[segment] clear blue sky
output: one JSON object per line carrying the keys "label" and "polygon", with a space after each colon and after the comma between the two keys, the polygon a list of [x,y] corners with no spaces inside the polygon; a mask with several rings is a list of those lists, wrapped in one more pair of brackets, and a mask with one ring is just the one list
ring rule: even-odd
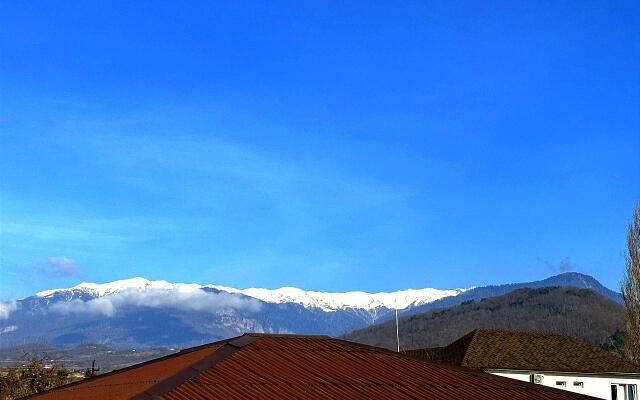
{"label": "clear blue sky", "polygon": [[575,270],[591,274],[613,288],[622,277],[626,226],[640,191],[640,9],[638,1],[496,2],[421,1],[417,2],[206,2],[64,2],[4,2],[0,8],[0,241],[0,299],[21,296],[46,288],[136,276],[175,281],[270,287],[289,285],[321,290],[391,290],[410,287],[457,287],[543,278],[560,271]]}

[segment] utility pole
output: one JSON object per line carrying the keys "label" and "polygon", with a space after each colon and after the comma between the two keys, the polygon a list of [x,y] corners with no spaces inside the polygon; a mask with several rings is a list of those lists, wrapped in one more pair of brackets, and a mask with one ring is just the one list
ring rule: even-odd
{"label": "utility pole", "polygon": [[397,302],[396,300],[395,309],[395,313],[396,331],[397,347],[397,351],[399,354],[400,350],[399,334],[399,330],[398,313]]}
{"label": "utility pole", "polygon": [[93,377],[97,375],[97,372],[101,369],[95,367],[96,360],[94,359],[92,362],[90,370],[87,371],[87,377]]}

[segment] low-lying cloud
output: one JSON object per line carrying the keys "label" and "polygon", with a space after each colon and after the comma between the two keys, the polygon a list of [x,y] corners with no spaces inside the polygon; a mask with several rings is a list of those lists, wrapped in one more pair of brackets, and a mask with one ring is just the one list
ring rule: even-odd
{"label": "low-lying cloud", "polygon": [[10,300],[12,301],[6,301],[0,302],[0,319],[5,319],[9,318],[10,314],[15,311],[16,311],[18,307],[18,303],[14,300]]}
{"label": "low-lying cloud", "polygon": [[65,314],[77,314],[81,313],[88,314],[97,314],[107,316],[114,316],[116,309],[111,298],[98,298],[86,301],[76,299],[66,302],[58,302],[49,306],[49,310],[56,313]]}
{"label": "low-lying cloud", "polygon": [[201,311],[215,313],[228,308],[255,312],[259,310],[261,304],[258,300],[244,297],[224,292],[217,293],[209,292],[196,288],[183,288],[170,290],[152,289],[143,291],[129,290],[120,292],[107,296],[93,299],[86,301],[75,299],[71,301],[54,303],[49,307],[50,311],[63,314],[78,313],[96,314],[110,317],[126,307],[133,306],[155,308],[170,308],[185,311]]}

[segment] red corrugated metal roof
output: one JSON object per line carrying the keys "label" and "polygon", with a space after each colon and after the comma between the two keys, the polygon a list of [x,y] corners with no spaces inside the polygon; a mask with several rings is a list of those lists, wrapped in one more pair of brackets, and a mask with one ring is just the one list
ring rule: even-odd
{"label": "red corrugated metal roof", "polygon": [[249,334],[167,357],[60,388],[31,398],[36,399],[62,399],[66,400],[121,399],[203,400],[208,399],[316,399],[321,400],[344,399],[447,399],[490,400],[548,399],[553,400],[588,399],[589,397],[456,367],[421,361],[386,350],[322,336],[270,335]]}

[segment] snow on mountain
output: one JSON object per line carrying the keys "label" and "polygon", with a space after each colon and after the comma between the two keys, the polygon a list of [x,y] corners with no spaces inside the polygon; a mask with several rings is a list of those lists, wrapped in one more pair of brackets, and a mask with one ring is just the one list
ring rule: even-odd
{"label": "snow on mountain", "polygon": [[440,290],[431,288],[402,290],[394,292],[387,292],[371,293],[359,291],[343,292],[329,292],[307,291],[293,287],[283,287],[275,290],[259,288],[237,289],[228,287],[209,285],[214,288],[232,293],[240,293],[270,303],[296,303],[308,308],[312,307],[319,308],[325,311],[332,311],[349,308],[358,308],[371,310],[381,307],[402,309],[431,302],[447,296],[456,296],[467,289]]}
{"label": "snow on mountain", "polygon": [[520,288],[557,287],[590,287],[613,300],[621,302],[621,295],[604,287],[593,278],[575,273],[567,273],[540,281],[506,284],[465,289],[443,290],[426,288],[377,293],[357,291],[341,293],[310,291],[289,287],[274,289],[251,288],[241,289],[215,285],[186,284],[135,278],[99,284],[85,282],[70,288],[49,290],[12,302],[0,302],[0,348],[34,342],[65,346],[87,343],[104,343],[121,348],[130,348],[150,346],[186,347],[239,335],[245,332],[261,332],[339,335],[393,318],[395,306],[405,316],[427,311],[435,307],[451,307],[465,302],[497,296]]}
{"label": "snow on mountain", "polygon": [[162,280],[152,281],[139,277],[129,279],[121,280],[100,284],[85,282],[79,284],[71,288],[54,289],[38,292],[35,296],[42,297],[49,297],[59,292],[72,291],[80,291],[89,293],[97,297],[101,297],[125,291],[167,290],[172,290],[186,287],[196,289],[202,286],[195,284],[175,284]]}
{"label": "snow on mountain", "polygon": [[152,281],[139,277],[121,280],[101,284],[84,282],[71,288],[46,290],[36,294],[37,297],[50,297],[57,293],[78,291],[90,294],[95,297],[103,297],[126,291],[173,290],[184,292],[207,288],[215,289],[229,293],[236,293],[255,298],[264,302],[277,304],[284,303],[295,303],[308,308],[318,308],[324,311],[333,311],[354,308],[369,310],[374,310],[382,307],[390,309],[396,308],[403,309],[428,303],[449,296],[455,296],[467,290],[463,289],[442,290],[429,288],[403,290],[392,292],[371,293],[360,291],[342,292],[330,292],[308,291],[293,287],[284,287],[277,289],[254,288],[240,289],[217,285],[201,285],[195,284],[173,283],[162,280]]}

